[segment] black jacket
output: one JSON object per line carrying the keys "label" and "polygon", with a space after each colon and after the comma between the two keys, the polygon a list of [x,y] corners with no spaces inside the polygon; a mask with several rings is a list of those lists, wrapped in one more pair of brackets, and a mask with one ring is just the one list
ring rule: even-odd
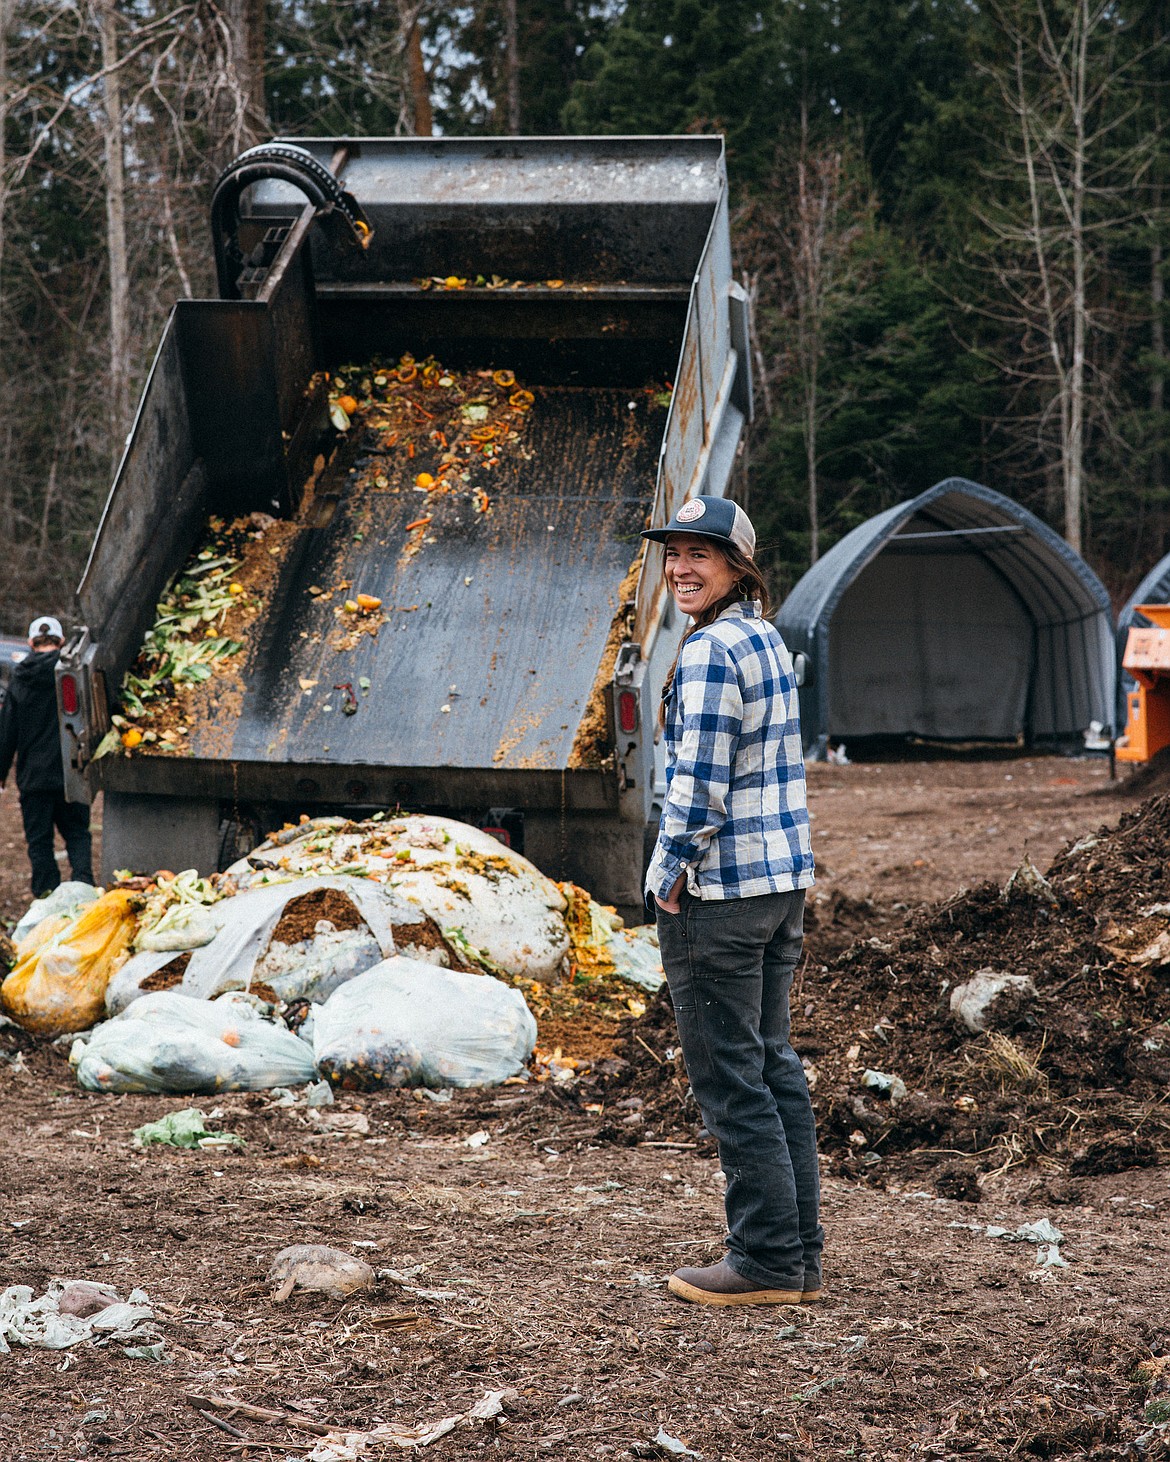
{"label": "black jacket", "polygon": [[17,784],[20,792],[63,792],[64,781],[55,685],[55,671],[59,649],[29,653],[27,658],[14,667],[0,714],[0,779],[7,778],[15,757],[17,769]]}

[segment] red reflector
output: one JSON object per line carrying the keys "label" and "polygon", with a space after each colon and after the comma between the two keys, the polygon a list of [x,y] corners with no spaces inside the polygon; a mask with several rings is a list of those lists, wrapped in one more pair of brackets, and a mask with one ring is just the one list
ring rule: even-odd
{"label": "red reflector", "polygon": [[77,713],[79,705],[76,678],[71,675],[63,675],[60,681],[60,695],[62,710],[67,715],[73,715]]}
{"label": "red reflector", "polygon": [[502,827],[494,826],[485,826],[480,829],[489,834],[505,846],[510,848],[512,846],[511,835],[509,831]]}
{"label": "red reflector", "polygon": [[618,704],[618,717],[619,727],[622,733],[631,734],[637,730],[638,722],[638,711],[637,698],[634,692],[630,690],[624,690],[619,693]]}

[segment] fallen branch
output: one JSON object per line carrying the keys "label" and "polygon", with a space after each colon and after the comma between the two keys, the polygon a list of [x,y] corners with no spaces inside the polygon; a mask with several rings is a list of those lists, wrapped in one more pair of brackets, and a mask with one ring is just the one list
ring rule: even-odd
{"label": "fallen branch", "polygon": [[[226,1427],[226,1423],[210,1413],[208,1409],[225,1411],[228,1415],[270,1424],[280,1424],[306,1430],[318,1435],[326,1435],[335,1429],[326,1424],[298,1416],[288,1411],[254,1406],[229,1397],[188,1393],[186,1399],[199,1413],[217,1425]],[[234,1432],[243,1440],[247,1440],[242,1433]]]}

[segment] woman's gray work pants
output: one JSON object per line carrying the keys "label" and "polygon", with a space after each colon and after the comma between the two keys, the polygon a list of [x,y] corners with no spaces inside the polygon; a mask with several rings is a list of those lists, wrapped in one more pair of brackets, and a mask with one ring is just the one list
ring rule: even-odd
{"label": "woman's gray work pants", "polygon": [[657,908],[659,943],[690,1083],[708,1130],[715,1137],[725,1178],[728,1262],[742,1277],[769,1289],[819,1289],[823,1232],[819,1222],[819,1184],[814,1119],[802,1063],[790,1044],[789,991],[802,946],[804,889],[740,899],[701,901],[684,889],[677,916]]}

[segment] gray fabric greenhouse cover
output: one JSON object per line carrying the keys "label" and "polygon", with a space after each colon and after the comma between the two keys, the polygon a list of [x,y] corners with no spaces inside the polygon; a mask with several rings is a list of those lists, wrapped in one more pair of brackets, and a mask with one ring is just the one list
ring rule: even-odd
{"label": "gray fabric greenhouse cover", "polygon": [[1151,623],[1146,616],[1137,613],[1137,606],[1144,604],[1170,604],[1170,555],[1166,555],[1150,570],[1139,584],[1118,615],[1116,639],[1117,673],[1117,700],[1115,728],[1118,734],[1124,729],[1127,715],[1126,696],[1137,684],[1121,665],[1130,628],[1147,626]]}
{"label": "gray fabric greenhouse cover", "polygon": [[963,478],[951,478],[855,527],[806,573],[785,600],[775,620],[790,650],[808,656],[811,673],[800,697],[804,746],[819,756],[828,743],[872,736],[917,736],[934,739],[1055,741],[1079,737],[1093,721],[1112,724],[1115,699],[1115,652],[1110,601],[1102,584],[1083,560],[1041,520],[1004,495]]}

